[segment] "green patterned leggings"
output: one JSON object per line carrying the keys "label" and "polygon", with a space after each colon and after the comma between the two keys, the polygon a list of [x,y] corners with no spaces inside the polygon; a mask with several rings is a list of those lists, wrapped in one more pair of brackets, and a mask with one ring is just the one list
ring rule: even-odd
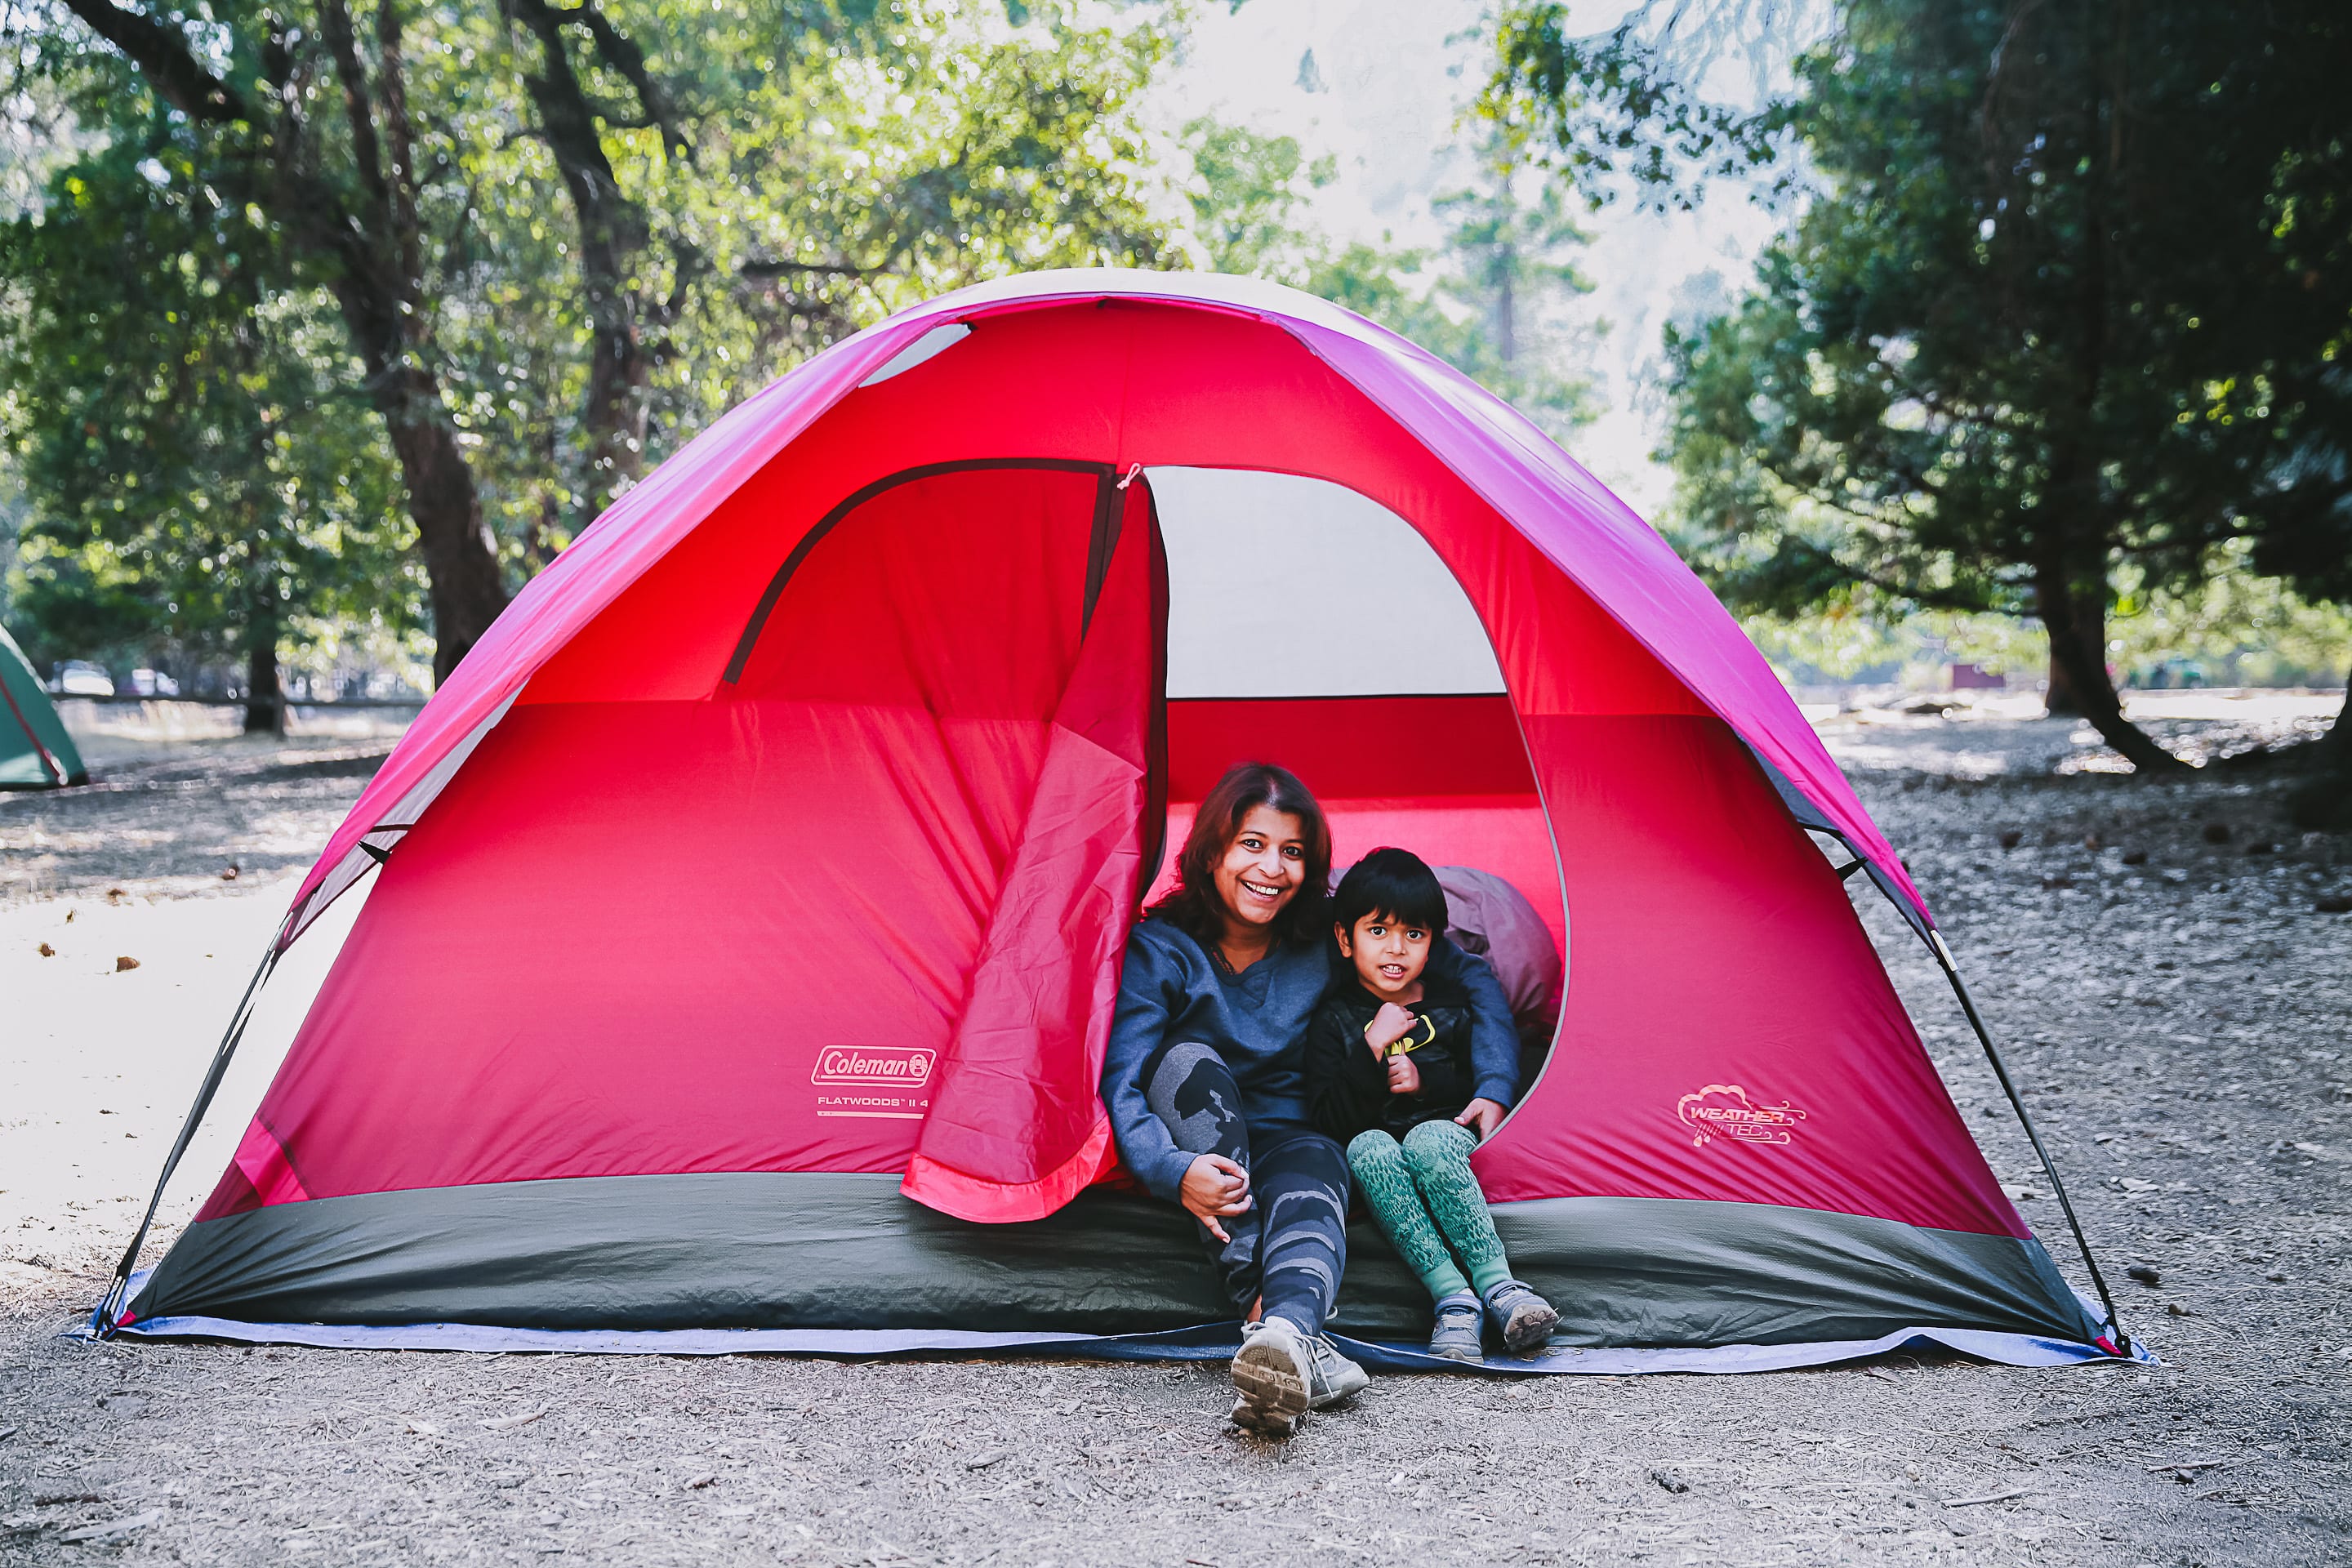
{"label": "green patterned leggings", "polygon": [[1507,1261],[1468,1158],[1478,1142],[1474,1132],[1449,1121],[1436,1120],[1412,1126],[1402,1142],[1383,1130],[1359,1134],[1347,1147],[1348,1164],[1367,1205],[1399,1256],[1421,1279],[1436,1300],[1474,1289],[1481,1292],[1511,1277]]}

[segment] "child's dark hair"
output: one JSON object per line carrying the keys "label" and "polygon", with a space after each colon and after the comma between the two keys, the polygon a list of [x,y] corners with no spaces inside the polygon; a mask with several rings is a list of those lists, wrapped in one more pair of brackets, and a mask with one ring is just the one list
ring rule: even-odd
{"label": "child's dark hair", "polygon": [[1432,869],[1412,852],[1398,847],[1379,847],[1368,853],[1344,874],[1332,898],[1331,915],[1339,928],[1350,931],[1366,916],[1383,916],[1391,922],[1425,929],[1433,935],[1443,934],[1448,923],[1448,908],[1444,891]]}

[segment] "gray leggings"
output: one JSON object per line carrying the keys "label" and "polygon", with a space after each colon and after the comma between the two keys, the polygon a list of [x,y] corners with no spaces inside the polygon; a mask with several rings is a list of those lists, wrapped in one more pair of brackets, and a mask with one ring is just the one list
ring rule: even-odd
{"label": "gray leggings", "polygon": [[1281,1316],[1310,1333],[1319,1332],[1332,1307],[1345,1264],[1349,1174],[1345,1156],[1336,1142],[1318,1132],[1297,1131],[1274,1133],[1256,1147],[1241,1112],[1241,1096],[1226,1064],[1213,1047],[1181,1041],[1165,1046],[1146,1062],[1142,1077],[1148,1102],[1181,1150],[1228,1157],[1251,1173],[1252,1208],[1222,1220],[1231,1240],[1220,1244],[1204,1226],[1199,1231],[1240,1317],[1262,1298],[1265,1314]]}

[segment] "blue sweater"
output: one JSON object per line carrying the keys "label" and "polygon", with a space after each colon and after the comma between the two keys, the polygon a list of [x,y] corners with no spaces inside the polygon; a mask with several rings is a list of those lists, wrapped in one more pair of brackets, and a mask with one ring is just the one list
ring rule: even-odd
{"label": "blue sweater", "polygon": [[[1102,1089],[1121,1157],[1150,1191],[1165,1201],[1178,1201],[1181,1179],[1196,1156],[1180,1149],[1148,1104],[1141,1075],[1146,1062],[1163,1041],[1197,1042],[1215,1049],[1234,1074],[1254,1148],[1311,1131],[1304,1075],[1305,1031],[1339,962],[1335,943],[1279,947],[1237,975],[1214,962],[1195,940],[1164,918],[1148,918],[1131,930],[1127,943],[1118,1004],[1107,1049]],[[1471,996],[1472,1096],[1510,1106],[1517,1094],[1518,1038],[1507,999],[1486,962],[1439,937],[1433,944],[1430,973],[1454,977]]]}

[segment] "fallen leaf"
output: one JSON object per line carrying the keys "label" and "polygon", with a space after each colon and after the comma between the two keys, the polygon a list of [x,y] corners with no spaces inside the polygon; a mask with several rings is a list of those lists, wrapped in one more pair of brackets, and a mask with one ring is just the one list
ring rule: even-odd
{"label": "fallen leaf", "polygon": [[37,950],[38,955],[45,957],[56,956],[56,951],[52,945],[45,941],[38,944]]}
{"label": "fallen leaf", "polygon": [[539,1421],[548,1413],[545,1406],[530,1412],[503,1417],[482,1420],[480,1424],[484,1429],[493,1431],[505,1431],[516,1429]]}
{"label": "fallen leaf", "polygon": [[980,1470],[998,1463],[1008,1456],[1005,1449],[998,1448],[989,1450],[964,1461],[964,1468],[969,1470]]}
{"label": "fallen leaf", "polygon": [[61,1539],[68,1542],[99,1541],[130,1533],[145,1528],[163,1519],[166,1511],[157,1509],[118,1521],[87,1526],[63,1533]]}
{"label": "fallen leaf", "polygon": [[2126,1194],[2143,1194],[2158,1190],[2158,1184],[2143,1179],[2129,1177],[2118,1177],[2116,1184]]}
{"label": "fallen leaf", "polygon": [[115,960],[115,973],[135,970],[142,966],[138,959],[126,955],[119,955]]}

